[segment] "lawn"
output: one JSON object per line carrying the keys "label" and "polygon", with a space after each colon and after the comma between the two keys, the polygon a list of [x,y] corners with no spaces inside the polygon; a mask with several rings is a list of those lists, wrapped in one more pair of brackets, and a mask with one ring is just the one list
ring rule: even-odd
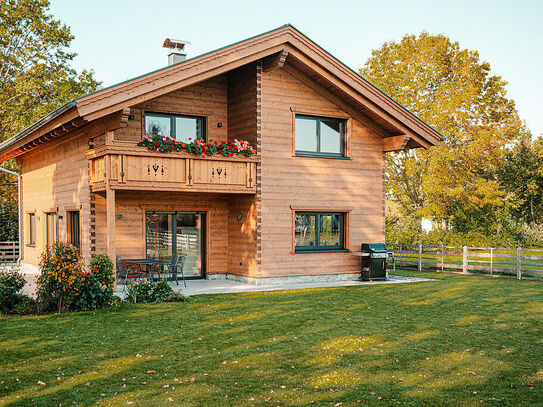
{"label": "lawn", "polygon": [[402,284],[203,296],[196,297],[185,303],[125,306],[100,312],[0,319],[0,405],[206,405],[364,405],[481,405],[502,406],[543,405],[543,282],[424,272],[402,272],[407,275],[430,277],[437,281]]}

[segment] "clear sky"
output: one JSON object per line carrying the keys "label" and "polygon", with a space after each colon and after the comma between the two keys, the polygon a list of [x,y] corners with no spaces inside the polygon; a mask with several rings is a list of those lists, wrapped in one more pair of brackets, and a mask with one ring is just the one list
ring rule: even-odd
{"label": "clear sky", "polygon": [[51,0],[51,13],[70,26],[75,37],[71,49],[79,54],[75,62],[76,69],[89,68],[95,69],[96,77],[108,86],[167,65],[166,50],[161,47],[166,37],[191,41],[189,56],[194,56],[289,23],[293,25],[353,69],[358,69],[370,55],[372,49],[378,48],[384,41],[399,40],[405,33],[418,33],[422,31],[445,34],[466,48],[479,51],[481,59],[490,63],[493,73],[502,76],[509,84],[507,88],[509,96],[516,101],[519,112],[534,135],[543,134],[543,0],[457,0],[365,1],[330,0],[290,1],[200,0],[189,1],[175,0]]}

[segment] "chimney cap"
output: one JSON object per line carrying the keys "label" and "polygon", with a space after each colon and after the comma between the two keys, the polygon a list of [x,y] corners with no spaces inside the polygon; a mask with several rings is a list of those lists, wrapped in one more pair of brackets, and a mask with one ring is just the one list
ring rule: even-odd
{"label": "chimney cap", "polygon": [[190,45],[189,41],[166,38],[163,44],[163,47],[166,48],[181,50],[184,50],[185,46],[186,45]]}

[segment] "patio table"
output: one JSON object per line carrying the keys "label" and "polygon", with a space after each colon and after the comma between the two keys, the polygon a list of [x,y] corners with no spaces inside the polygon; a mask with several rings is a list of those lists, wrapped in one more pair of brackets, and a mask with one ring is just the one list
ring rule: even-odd
{"label": "patio table", "polygon": [[146,272],[147,270],[149,280],[153,282],[153,268],[156,267],[158,268],[159,279],[161,274],[164,274],[164,266],[170,263],[165,261],[153,259],[144,258],[146,259],[123,259],[123,261],[127,263],[136,264],[142,266],[146,266]]}

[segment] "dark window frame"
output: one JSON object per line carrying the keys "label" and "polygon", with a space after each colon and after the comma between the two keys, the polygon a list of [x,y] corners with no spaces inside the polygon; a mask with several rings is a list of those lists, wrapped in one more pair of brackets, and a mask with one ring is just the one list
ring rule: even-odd
{"label": "dark window frame", "polygon": [[[304,215],[315,216],[315,236],[316,244],[313,246],[298,246],[294,241],[294,248],[296,253],[326,252],[345,252],[349,251],[345,246],[346,216],[346,212],[341,212],[327,211],[323,212],[319,211],[295,211],[293,216],[300,215]],[[340,215],[340,245],[320,245],[321,216]],[[296,230],[294,230],[294,239],[296,239]],[[296,226],[294,223],[294,229]]]}
{"label": "dark window frame", "polygon": [[[162,214],[173,215],[172,224],[172,229],[177,229],[177,214],[196,214],[201,216],[201,248],[200,246],[201,254],[201,276],[196,277],[190,276],[185,277],[185,279],[205,279],[207,274],[207,252],[208,248],[207,239],[207,223],[208,211],[157,211],[149,210],[145,212],[144,224],[146,221],[147,214]],[[177,237],[176,233],[173,233],[172,238],[172,254],[177,251]],[[145,225],[145,255],[148,259],[148,249],[147,228]]]}
{"label": "dark window frame", "polygon": [[28,232],[29,230],[28,242],[27,246],[31,246],[32,247],[36,245],[36,214],[35,212],[31,212],[29,213],[28,214]]}
{"label": "dark window frame", "polygon": [[[347,120],[343,118],[320,116],[316,116],[304,114],[294,114],[294,121],[299,118],[315,120],[317,123],[317,135],[316,133],[317,141],[317,151],[298,150],[295,146],[295,156],[315,157],[338,158],[346,158],[345,152]],[[340,122],[340,153],[321,152],[321,123],[323,120],[328,121]],[[296,147],[296,125],[294,125],[294,144]]]}
{"label": "dark window frame", "polygon": [[[55,212],[45,212],[45,240],[46,246],[50,246],[56,242],[58,241],[58,214]],[[54,236],[53,241],[49,241],[49,232],[50,227],[52,227],[52,231]],[[51,223],[51,216],[53,219],[53,223]]]}
{"label": "dark window frame", "polygon": [[[79,249],[81,249],[81,215],[79,210],[75,210],[73,211],[68,211],[67,215],[68,215],[68,228],[67,238],[68,242]],[[75,224],[74,219],[77,218],[77,222]],[[73,229],[75,225],[75,230]]]}
{"label": "dark window frame", "polygon": [[207,142],[207,117],[205,116],[191,115],[171,113],[167,113],[150,111],[144,111],[144,122],[143,126],[145,135],[147,132],[147,117],[152,116],[161,117],[170,119],[170,126],[171,132],[169,136],[175,139],[176,122],[175,118],[185,118],[196,119],[201,120],[202,130],[202,137],[204,140],[204,142]]}

